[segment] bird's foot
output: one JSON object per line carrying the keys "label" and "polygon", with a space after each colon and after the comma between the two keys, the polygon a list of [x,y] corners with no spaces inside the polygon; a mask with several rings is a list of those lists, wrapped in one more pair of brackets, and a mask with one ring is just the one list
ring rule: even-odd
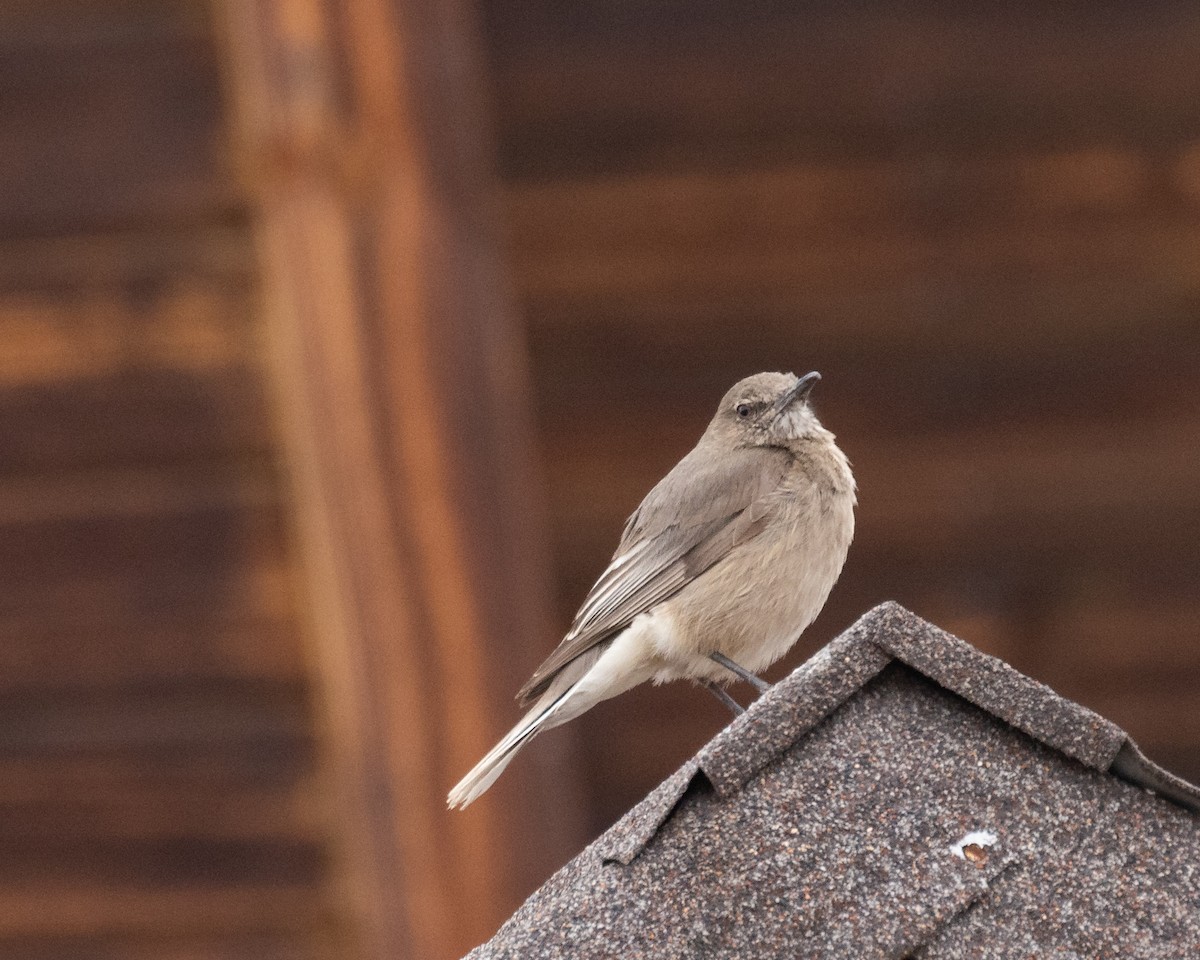
{"label": "bird's foot", "polygon": [[715,662],[737,675],[741,679],[755,687],[761,694],[770,689],[771,685],[761,678],[742,667],[732,660],[720,653],[713,653],[708,656]]}
{"label": "bird's foot", "polygon": [[710,680],[700,680],[699,683],[732,712],[735,717],[739,716],[746,711],[721,685],[714,681]]}

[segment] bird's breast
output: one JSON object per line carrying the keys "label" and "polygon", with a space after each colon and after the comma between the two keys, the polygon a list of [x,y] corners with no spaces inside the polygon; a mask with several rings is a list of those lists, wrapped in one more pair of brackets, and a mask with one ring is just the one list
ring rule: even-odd
{"label": "bird's breast", "polygon": [[854,489],[839,490],[809,484],[797,491],[783,490],[773,510],[770,524],[760,535],[741,545],[668,602],[678,627],[674,641],[677,656],[706,658],[712,652],[723,653],[751,671],[761,671],[784,655],[822,608],[844,564],[854,528]]}

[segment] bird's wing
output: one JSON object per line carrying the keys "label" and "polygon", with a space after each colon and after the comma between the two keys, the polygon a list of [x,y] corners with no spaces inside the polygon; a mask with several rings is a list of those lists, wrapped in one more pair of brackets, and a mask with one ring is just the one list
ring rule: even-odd
{"label": "bird's wing", "polygon": [[769,494],[779,485],[792,459],[786,451],[760,448],[707,458],[699,447],[681,461],[649,494],[629,519],[614,559],[590,591],[565,638],[517,694],[523,704],[539,694],[565,665],[628,626],[637,616],[669,598],[741,544],[759,534],[769,520]]}

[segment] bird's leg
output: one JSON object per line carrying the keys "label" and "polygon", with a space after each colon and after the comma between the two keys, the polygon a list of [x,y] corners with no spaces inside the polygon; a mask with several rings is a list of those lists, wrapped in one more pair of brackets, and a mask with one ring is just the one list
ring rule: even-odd
{"label": "bird's leg", "polygon": [[708,656],[718,664],[732,672],[746,682],[754,686],[761,694],[770,689],[771,685],[765,681],[722,654],[718,653],[713,653]]}
{"label": "bird's leg", "polygon": [[706,689],[732,712],[735,717],[740,715],[745,712],[744,708],[719,684],[714,681],[705,679],[698,682]]}

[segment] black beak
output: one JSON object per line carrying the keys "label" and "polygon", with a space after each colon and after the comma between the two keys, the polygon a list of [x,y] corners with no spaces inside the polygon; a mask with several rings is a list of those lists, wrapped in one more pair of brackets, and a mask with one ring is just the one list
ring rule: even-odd
{"label": "black beak", "polygon": [[776,401],[774,408],[774,416],[779,417],[796,402],[802,402],[807,399],[817,381],[821,379],[819,372],[813,371],[799,378],[796,384]]}

